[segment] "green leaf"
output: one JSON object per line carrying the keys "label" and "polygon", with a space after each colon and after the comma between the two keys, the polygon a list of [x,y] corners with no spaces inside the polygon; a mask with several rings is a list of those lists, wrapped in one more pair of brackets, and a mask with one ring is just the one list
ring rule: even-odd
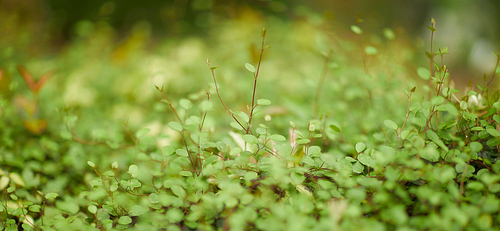
{"label": "green leaf", "polygon": [[164,146],[162,149],[162,153],[168,156],[172,155],[175,151],[175,148],[174,148],[170,146]]}
{"label": "green leaf", "polygon": [[252,144],[256,144],[258,143],[258,139],[255,136],[247,134],[245,135],[243,135],[242,138],[245,142]]}
{"label": "green leaf", "polygon": [[500,115],[496,114],[494,116],[493,114],[493,119],[498,123],[500,123]]}
{"label": "green leaf", "polygon": [[385,126],[386,126],[391,129],[395,130],[399,127],[398,126],[394,121],[390,120],[385,120],[384,122]]}
{"label": "green leaf", "polygon": [[321,154],[321,148],[318,146],[310,146],[307,150],[307,154],[310,156],[316,156]]}
{"label": "green leaf", "polygon": [[249,63],[245,63],[245,68],[249,71],[253,73],[257,72],[256,71],[255,67],[251,64]]}
{"label": "green leaf", "polygon": [[182,176],[192,177],[193,176],[192,172],[188,171],[182,171],[178,173]]}
{"label": "green leaf", "polygon": [[306,178],[305,176],[300,174],[294,173],[292,172],[290,175],[290,179],[292,184],[298,185],[302,183]]}
{"label": "green leaf", "polygon": [[335,157],[330,154],[325,154],[327,153],[320,155],[320,159],[325,163],[333,167],[337,162],[335,158]]}
{"label": "green leaf", "polygon": [[52,200],[58,197],[59,196],[58,193],[52,192],[48,193],[45,195],[45,197],[47,200]]}
{"label": "green leaf", "polygon": [[371,46],[366,46],[364,50],[366,55],[374,55],[378,53],[378,51],[375,47]]}
{"label": "green leaf", "polygon": [[41,206],[39,205],[31,205],[29,208],[29,210],[33,212],[37,212],[37,213],[41,211]]}
{"label": "green leaf", "polygon": [[433,141],[439,140],[439,136],[433,131],[431,130],[427,130],[426,133],[429,138]]}
{"label": "green leaf", "polygon": [[433,55],[429,52],[426,51],[425,54],[427,58],[428,56],[428,59],[432,60],[433,59]]}
{"label": "green leaf", "polygon": [[359,35],[363,33],[363,32],[359,27],[355,25],[351,25],[350,27],[351,31],[355,32],[354,33]]}
{"label": "green leaf", "polygon": [[278,134],[274,134],[270,136],[270,139],[274,141],[286,141],[286,137],[283,136]]}
{"label": "green leaf", "polygon": [[10,181],[10,178],[6,176],[2,176],[1,178],[0,176],[0,191],[1,191],[7,187]]}
{"label": "green leaf", "polygon": [[238,130],[242,131],[243,130],[244,130],[237,122],[233,121],[231,123],[230,121],[230,126],[235,129]]}
{"label": "green leaf", "polygon": [[128,216],[121,216],[118,221],[118,223],[123,225],[127,225],[131,223],[132,223],[132,219]]}
{"label": "green leaf", "polygon": [[169,121],[168,125],[171,129],[181,132],[183,129],[181,124],[177,122],[172,122],[174,121],[170,122]]}
{"label": "green leaf", "polygon": [[418,76],[425,80],[429,80],[431,76],[431,74],[428,68],[423,67],[419,67],[418,66],[417,71]]}
{"label": "green leaf", "polygon": [[419,152],[420,157],[429,161],[434,162],[438,161],[440,157],[438,150],[435,147],[435,145],[429,145],[420,151]]}
{"label": "green leaf", "polygon": [[358,173],[358,174],[363,172],[364,171],[364,167],[363,165],[358,162],[360,161],[356,161],[353,165],[352,168],[353,172]]}
{"label": "green leaf", "polygon": [[144,128],[140,129],[140,130],[136,132],[136,136],[137,138],[141,138],[143,136],[147,134],[152,130],[148,128]]}
{"label": "green leaf", "polygon": [[132,164],[132,165],[129,166],[128,173],[134,177],[136,177],[134,176],[138,173],[138,169],[137,165]]}
{"label": "green leaf", "polygon": [[184,198],[186,196],[186,192],[181,186],[177,185],[173,185],[171,188],[172,192],[177,196],[180,198]]}
{"label": "green leaf", "polygon": [[95,214],[97,211],[97,207],[95,205],[92,205],[88,206],[88,211],[93,214]]}
{"label": "green leaf", "polygon": [[[313,159],[309,156],[303,156],[301,160],[301,163],[304,163],[311,166],[314,166],[315,163]],[[316,157],[320,154],[318,154],[313,157]]]}
{"label": "green leaf", "polygon": [[350,188],[352,189],[348,189],[345,194],[346,198],[347,198],[358,203],[362,201],[366,198],[366,193],[363,189],[359,188]]}
{"label": "green leaf", "polygon": [[328,128],[330,128],[334,131],[338,133],[342,132],[341,131],[340,128],[332,124],[328,126],[330,127]]}
{"label": "green leaf", "polygon": [[181,107],[187,110],[191,108],[192,104],[192,102],[190,100],[186,99],[182,98],[184,99],[180,99],[179,103]]}
{"label": "green leaf", "polygon": [[79,206],[76,200],[75,201],[71,200],[73,201],[57,201],[56,203],[56,207],[65,212],[71,214],[76,214],[79,210]]}
{"label": "green leaf", "polygon": [[115,173],[113,171],[109,170],[107,171],[106,171],[102,174],[109,177],[114,177],[115,175]]}
{"label": "green leaf", "polygon": [[455,106],[450,103],[445,104],[439,105],[439,106],[435,108],[439,111],[446,111],[453,115],[454,116],[458,116],[458,111]]}
{"label": "green leaf", "polygon": [[166,213],[166,217],[170,223],[177,223],[182,221],[184,217],[184,213],[181,210],[177,208],[170,208]]}
{"label": "green leaf", "polygon": [[61,139],[62,138],[66,140],[72,140],[73,138],[73,137],[72,133],[66,130],[64,130],[60,132]]}
{"label": "green leaf", "polygon": [[425,142],[423,138],[419,136],[413,136],[410,141],[411,141],[411,142],[415,148],[419,149],[419,150],[424,148],[425,146]]}
{"label": "green leaf", "polygon": [[480,191],[484,189],[484,185],[480,182],[470,182],[467,184],[467,188],[474,191]]}
{"label": "green leaf", "polygon": [[374,167],[374,162],[373,158],[366,154],[362,153],[360,154],[359,154],[357,158],[359,162],[365,165],[370,167]]}
{"label": "green leaf", "polygon": [[467,145],[470,147],[471,151],[478,152],[482,150],[483,149],[483,145],[479,142],[471,142]]}
{"label": "green leaf", "polygon": [[213,110],[213,103],[211,101],[205,100],[206,101],[202,101],[200,105],[200,110],[203,112],[205,112]]}
{"label": "green leaf", "polygon": [[186,158],[188,155],[188,151],[187,153],[186,149],[181,149],[183,148],[179,149],[178,149],[174,152],[177,152],[175,153],[181,156],[185,156]]}
{"label": "green leaf", "polygon": [[431,103],[434,105],[440,105],[444,103],[446,99],[443,97],[439,95],[440,96],[436,96],[431,99]]}
{"label": "green leaf", "polygon": [[305,144],[310,143],[310,139],[302,139],[300,138],[296,140],[296,144],[300,144],[298,145],[302,144]]}
{"label": "green leaf", "polygon": [[311,123],[308,128],[309,132],[313,132],[317,129],[316,128],[315,124],[313,124]]}
{"label": "green leaf", "polygon": [[431,26],[427,26],[427,28],[433,32],[437,31],[436,30],[435,28]]}
{"label": "green leaf", "polygon": [[486,128],[486,131],[491,135],[495,137],[499,137],[500,136],[500,132],[498,131],[494,128],[489,126],[489,127]]}
{"label": "green leaf", "polygon": [[363,142],[358,142],[355,146],[356,151],[359,153],[365,150],[366,146],[367,145]]}
{"label": "green leaf", "polygon": [[160,202],[159,197],[157,193],[151,193],[148,197],[149,201],[153,204],[156,204]]}
{"label": "green leaf", "polygon": [[250,171],[246,173],[243,178],[246,181],[250,181],[258,178],[258,174],[256,172],[252,172]]}
{"label": "green leaf", "polygon": [[486,143],[488,146],[492,147],[500,145],[500,140],[498,138],[494,137],[489,139],[488,139]]}
{"label": "green leaf", "polygon": [[257,102],[257,104],[262,106],[266,106],[271,104],[271,101],[267,99],[259,99]]}
{"label": "green leaf", "polygon": [[10,179],[16,184],[20,186],[25,186],[25,184],[22,178],[16,173],[10,173],[9,176]]}
{"label": "green leaf", "polygon": [[235,113],[234,111],[234,114],[241,118],[244,122],[248,123],[249,121],[249,116],[244,112],[240,111],[236,111]]}
{"label": "green leaf", "polygon": [[383,31],[384,36],[389,40],[394,40],[395,38],[395,34],[392,29],[388,28],[384,28]]}
{"label": "green leaf", "polygon": [[129,211],[128,215],[131,216],[139,216],[147,212],[148,210],[149,212],[149,209],[145,207],[138,205],[132,205]]}
{"label": "green leaf", "polygon": [[91,167],[95,168],[95,164],[91,161],[87,161],[87,164]]}

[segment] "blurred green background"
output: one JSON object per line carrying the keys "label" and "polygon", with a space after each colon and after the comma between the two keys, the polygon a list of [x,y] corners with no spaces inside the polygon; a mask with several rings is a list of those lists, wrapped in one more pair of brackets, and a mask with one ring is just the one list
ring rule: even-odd
{"label": "blurred green background", "polygon": [[82,1],[50,0],[0,0],[0,47],[5,55],[14,47],[17,54],[25,58],[32,58],[60,52],[70,42],[75,40],[89,22],[112,27],[109,32],[117,43],[123,42],[133,31],[142,30],[147,33],[138,36],[146,40],[145,44],[150,47],[157,41],[163,38],[181,38],[189,36],[196,36],[203,38],[217,30],[225,21],[241,19],[250,13],[254,15],[245,19],[251,24],[258,20],[269,27],[273,20],[298,21],[305,21],[321,26],[324,31],[333,33],[348,29],[351,24],[355,24],[357,15],[364,19],[364,27],[374,31],[387,27],[394,29],[401,35],[408,36],[410,44],[420,50],[429,49],[429,33],[425,26],[430,25],[429,18],[434,17],[437,22],[437,36],[436,47],[449,46],[451,54],[448,58],[452,77],[466,83],[472,79],[482,78],[483,72],[490,72],[494,65],[495,58],[490,51],[498,51],[500,30],[499,1],[491,0],[468,1],[462,0],[432,1],[428,0],[420,1],[328,1],[324,0],[304,1],[293,0],[285,1],[262,0],[258,1],[204,0],[146,1],[123,0],[115,1],[92,0]]}
{"label": "blurred green background", "polygon": [[[358,129],[367,131],[378,128],[378,124],[365,118],[377,119],[386,112],[388,116],[404,116],[386,109],[385,104],[405,103],[405,97],[384,99],[389,90],[402,95],[401,88],[411,89],[419,79],[416,72],[418,66],[429,67],[424,52],[430,49],[430,17],[435,18],[437,31],[434,51],[441,47],[449,47],[450,55],[445,56],[445,63],[449,66],[451,78],[456,82],[458,89],[465,90],[471,80],[481,85],[484,72],[489,78],[497,61],[492,51],[498,52],[500,31],[498,10],[500,2],[493,0],[468,1],[464,0],[436,1],[241,1],[217,0],[140,1],[126,0],[112,1],[20,0],[0,0],[0,67],[5,71],[2,85],[7,86],[7,79],[13,79],[5,95],[27,95],[27,89],[16,69],[17,64],[25,65],[37,80],[44,73],[54,70],[55,74],[41,91],[39,98],[42,117],[57,121],[57,114],[52,109],[71,106],[80,118],[82,133],[91,133],[97,128],[105,130],[122,126],[109,125],[109,121],[128,120],[133,129],[143,126],[156,127],[157,134],[161,133],[163,124],[172,119],[171,114],[164,118],[167,107],[159,102],[162,97],[153,86],[166,84],[168,95],[177,101],[181,98],[196,100],[196,95],[203,96],[212,80],[205,59],[210,58],[213,66],[221,66],[216,71],[227,103],[235,110],[245,111],[251,95],[252,78],[244,68],[245,63],[257,64],[260,44],[260,32],[264,26],[268,32],[266,44],[273,47],[265,51],[258,89],[258,98],[269,98],[274,104],[266,113],[282,117],[283,129],[292,118],[309,119],[314,117],[308,109],[312,107],[319,78],[324,65],[324,54],[332,51],[322,102],[323,112],[348,125],[350,120],[366,124]],[[365,57],[361,48],[368,45],[378,48],[380,56]],[[365,32],[361,38],[350,30],[350,25],[357,25]],[[396,39],[392,40],[383,33],[385,29],[393,30]],[[374,106],[371,117],[363,114],[367,105]],[[352,105],[363,109],[354,113]],[[215,120],[220,120],[220,114],[214,113]],[[215,101],[217,110],[223,108]],[[367,75],[373,82],[364,81]]]}

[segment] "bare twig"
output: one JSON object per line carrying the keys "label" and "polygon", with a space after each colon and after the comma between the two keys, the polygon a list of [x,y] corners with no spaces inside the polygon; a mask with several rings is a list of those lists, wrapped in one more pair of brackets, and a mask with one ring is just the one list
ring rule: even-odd
{"label": "bare twig", "polygon": [[264,50],[264,44],[266,33],[266,29],[263,29],[262,34],[262,42],[260,55],[259,60],[256,71],[254,75],[254,82],[252,100],[251,109],[249,117],[249,123],[248,121],[246,132],[250,131],[251,123],[253,116],[253,112],[256,106],[255,105],[255,100],[257,81],[259,72],[263,54]]}
{"label": "bare twig", "polygon": [[233,118],[242,128],[247,134],[251,133],[250,131],[243,126],[235,116],[233,112],[227,107],[221,97],[216,80],[215,74],[214,71],[215,68],[212,68],[210,62],[208,58],[207,59],[206,61],[211,71],[215,86],[216,90],[216,92],[223,106],[226,110]]}

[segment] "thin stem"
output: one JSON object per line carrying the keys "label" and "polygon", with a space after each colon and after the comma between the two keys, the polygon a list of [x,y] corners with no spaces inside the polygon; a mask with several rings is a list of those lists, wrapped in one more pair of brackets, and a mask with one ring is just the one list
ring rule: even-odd
{"label": "thin stem", "polygon": [[[411,97],[413,93],[415,88],[413,88],[410,93],[408,97],[407,107],[407,111],[406,115],[405,120],[401,128],[401,132],[398,135],[398,137],[396,145],[396,152],[398,151],[399,147],[398,148],[399,144],[400,137],[404,128],[405,128],[406,123],[410,113],[410,103]],[[404,140],[403,141],[404,143]]]}
{"label": "thin stem", "polygon": [[[434,30],[431,30],[431,44],[430,57],[430,61],[429,65],[430,65],[429,71],[430,69],[431,78],[429,80],[428,85],[430,88],[431,84],[431,80],[434,75],[433,74],[433,67],[434,59],[433,61],[434,56],[433,52],[434,38]],[[432,28],[436,29],[435,28],[435,21],[432,17],[431,21],[432,23]],[[430,99],[430,91],[428,94],[428,99]]]}
{"label": "thin stem", "polygon": [[266,34],[264,28],[262,36],[262,42],[260,55],[259,60],[257,67],[257,69],[254,76],[254,82],[252,99],[251,112],[250,110],[249,120],[246,131],[250,131],[251,122],[253,117],[253,112],[256,106],[255,105],[255,100],[257,81],[259,72],[263,54],[264,50],[264,43]]}
{"label": "thin stem", "polygon": [[215,74],[214,72],[214,68],[211,67],[209,59],[207,57],[207,61],[206,61],[212,74],[215,85],[216,91],[219,98],[223,106],[226,110],[233,118],[242,128],[247,134],[251,134],[251,131],[243,126],[234,115],[227,107],[223,101],[220,94],[216,80]]}
{"label": "thin stem", "polygon": [[158,86],[155,86],[160,93],[162,93],[162,94],[167,101],[167,103],[170,107],[174,113],[174,114],[178,120],[181,125],[184,126],[183,122],[176,110],[172,103],[172,102],[169,98],[164,91],[165,87],[165,85],[163,85],[161,90]]}
{"label": "thin stem", "polygon": [[316,92],[314,109],[314,113],[316,116],[319,106],[319,102],[322,90],[326,76],[328,68],[328,63],[332,52],[331,49],[325,57],[324,65],[322,71],[318,84]]}

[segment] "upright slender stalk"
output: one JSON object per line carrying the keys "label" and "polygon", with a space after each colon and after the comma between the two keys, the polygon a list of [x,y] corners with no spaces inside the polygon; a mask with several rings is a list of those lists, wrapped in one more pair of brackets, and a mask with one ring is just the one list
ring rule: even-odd
{"label": "upright slender stalk", "polygon": [[322,71],[318,84],[316,92],[314,108],[314,114],[316,115],[318,111],[319,107],[319,102],[322,90],[326,76],[328,68],[328,63],[332,52],[331,50],[325,55],[325,59]]}
{"label": "upright slender stalk", "polygon": [[215,68],[212,68],[210,62],[208,58],[207,59],[206,61],[212,74],[215,85],[216,91],[219,98],[223,106],[226,110],[233,118],[242,128],[248,134],[252,132],[250,131],[242,125],[234,115],[234,113],[226,106],[221,97],[216,80],[215,74],[214,71]]}
{"label": "upright slender stalk", "polygon": [[[431,29],[431,48],[429,57],[430,61],[429,65],[430,65],[429,71],[430,71],[431,78],[429,80],[428,84],[429,88],[430,88],[432,80],[432,77],[434,77],[433,72],[433,67],[434,59],[433,61],[434,56],[433,51],[434,40],[435,30],[435,25],[436,23],[434,18],[431,18],[432,27],[428,29]],[[428,101],[430,98],[430,92],[428,92]]]}
{"label": "upright slender stalk", "polygon": [[255,105],[255,100],[257,81],[263,54],[264,48],[264,43],[266,34],[266,30],[265,27],[262,31],[262,38],[263,36],[261,50],[259,60],[256,71],[255,70],[254,77],[254,82],[252,98],[252,102],[249,116],[249,120],[247,126],[245,127],[235,116],[233,112],[227,107],[223,101],[219,91],[215,76],[214,69],[216,69],[216,67],[211,67],[211,65],[209,60],[207,57],[207,63],[211,71],[215,86],[217,94],[223,106],[226,110],[233,118],[245,132],[247,134],[252,134],[252,132],[250,128],[251,127],[251,123],[253,116],[254,110],[257,105]]}
{"label": "upright slender stalk", "polygon": [[264,44],[266,33],[266,29],[263,29],[262,34],[262,42],[260,55],[259,60],[256,71],[254,75],[254,83],[252,99],[251,112],[250,110],[249,121],[247,127],[247,134],[249,130],[250,131],[251,122],[253,117],[253,112],[256,106],[255,105],[255,100],[257,81],[259,72],[263,54],[264,48]]}

